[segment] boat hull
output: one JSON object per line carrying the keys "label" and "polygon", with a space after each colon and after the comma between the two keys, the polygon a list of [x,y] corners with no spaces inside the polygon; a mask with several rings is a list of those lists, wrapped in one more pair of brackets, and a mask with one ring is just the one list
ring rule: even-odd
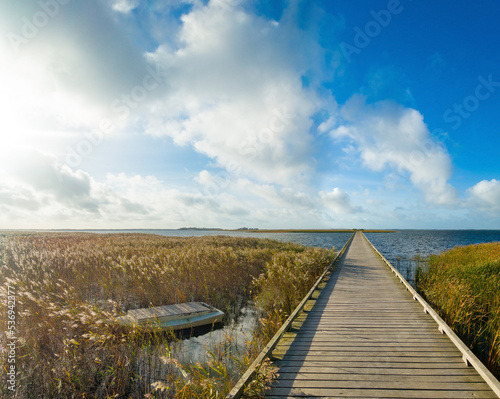
{"label": "boat hull", "polygon": [[[205,310],[186,314],[179,313],[174,315],[163,316],[142,318],[140,319],[133,317],[135,311],[131,311],[125,316],[115,318],[121,325],[135,326],[140,326],[148,328],[161,328],[165,330],[180,330],[209,325],[211,325],[222,322],[224,314],[223,312],[205,303],[196,303],[205,307]],[[179,306],[177,305],[168,305],[162,309],[169,307],[170,306]],[[152,308],[156,310],[161,308]]]}

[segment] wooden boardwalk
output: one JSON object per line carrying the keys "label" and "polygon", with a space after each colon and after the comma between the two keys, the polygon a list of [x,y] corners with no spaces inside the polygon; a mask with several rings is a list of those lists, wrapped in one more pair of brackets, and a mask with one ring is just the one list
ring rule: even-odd
{"label": "wooden boardwalk", "polygon": [[337,266],[312,306],[306,307],[272,353],[272,360],[279,368],[279,377],[265,397],[272,398],[297,397],[320,398],[454,398],[498,398],[475,369],[464,364],[461,353],[446,335],[441,334],[436,323],[412,297],[372,248],[363,233],[357,232],[348,250]]}

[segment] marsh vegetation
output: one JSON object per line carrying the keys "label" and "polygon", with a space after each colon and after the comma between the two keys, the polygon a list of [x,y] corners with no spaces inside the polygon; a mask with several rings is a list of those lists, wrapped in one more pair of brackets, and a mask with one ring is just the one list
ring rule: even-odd
{"label": "marsh vegetation", "polygon": [[[29,398],[139,397],[160,398],[218,398],[224,396],[301,299],[333,258],[333,251],[262,239],[215,236],[195,237],[164,237],[142,234],[28,233],[13,233],[0,235],[0,265],[1,297],[6,298],[7,284],[16,288],[17,380],[17,396]],[[250,301],[262,310],[259,326],[243,351],[235,351],[229,335],[225,341],[206,347],[206,362],[192,363],[182,352],[174,336],[159,330],[146,333],[140,329],[121,326],[112,320],[130,309],[178,303],[188,301],[204,301],[222,310],[231,317]],[[266,364],[250,390],[257,396],[266,381],[272,378],[273,370]],[[0,342],[2,368],[6,367],[6,336],[1,334]],[[0,323],[5,331],[7,312],[0,313]]]}
{"label": "marsh vegetation", "polygon": [[500,243],[496,242],[455,248],[439,255],[433,255],[428,258],[425,267],[419,270],[417,274],[417,285],[418,289],[440,314],[447,323],[474,352],[487,367],[498,377],[500,376]]}

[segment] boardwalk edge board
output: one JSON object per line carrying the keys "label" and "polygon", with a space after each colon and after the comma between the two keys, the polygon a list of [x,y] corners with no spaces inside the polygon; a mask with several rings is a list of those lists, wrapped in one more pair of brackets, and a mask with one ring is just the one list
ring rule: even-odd
{"label": "boardwalk edge board", "polygon": [[495,377],[464,343],[437,313],[417,292],[383,255],[378,250],[368,239],[361,231],[361,233],[371,247],[399,279],[401,282],[412,295],[414,300],[419,302],[422,306],[425,313],[430,315],[434,319],[438,326],[439,331],[450,339],[462,354],[462,359],[467,366],[472,366],[484,380],[497,396],[500,398],[500,383]]}
{"label": "boardwalk edge board", "polygon": [[323,273],[317,280],[313,286],[296,308],[254,361],[226,397],[226,399],[239,399],[244,392],[245,388],[255,375],[261,366],[262,362],[269,356],[282,337],[289,329],[294,321],[323,280],[326,275],[338,261],[342,258],[353,239],[356,233],[355,231],[350,238]]}

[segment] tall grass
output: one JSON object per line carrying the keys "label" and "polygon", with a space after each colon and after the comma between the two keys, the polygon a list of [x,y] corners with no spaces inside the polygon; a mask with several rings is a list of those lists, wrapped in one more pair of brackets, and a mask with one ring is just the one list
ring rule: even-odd
{"label": "tall grass", "polygon": [[[17,352],[18,396],[28,398],[141,397],[188,398],[216,398],[224,396],[266,341],[279,327],[280,320],[301,298],[332,257],[332,251],[308,248],[298,245],[252,238],[212,237],[183,238],[136,234],[31,233],[0,235],[0,295],[6,299],[6,284],[16,287],[17,303],[16,333],[19,338]],[[149,331],[121,326],[111,320],[130,309],[192,301],[204,301],[233,315],[246,302],[256,298],[264,313],[260,327],[244,353],[235,353],[227,341],[207,349],[207,363],[193,364],[183,359],[179,343],[161,331]],[[1,367],[6,368],[5,350],[6,338],[3,333],[0,337]],[[0,313],[0,325],[6,330],[6,310]]]}
{"label": "tall grass", "polygon": [[420,271],[417,276],[417,288],[429,302],[433,304],[443,318],[450,326],[497,377],[500,376],[500,243],[489,243],[456,248],[439,255],[434,255],[429,258],[427,267]]}

